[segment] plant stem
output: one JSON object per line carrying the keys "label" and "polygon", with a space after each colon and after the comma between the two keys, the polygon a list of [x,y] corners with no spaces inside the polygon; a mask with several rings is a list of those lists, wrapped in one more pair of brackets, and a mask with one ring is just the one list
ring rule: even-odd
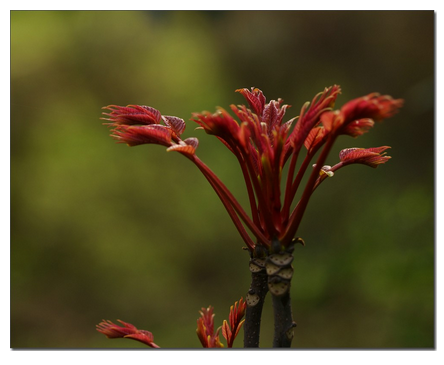
{"label": "plant stem", "polygon": [[268,277],[268,286],[269,290],[272,295],[272,300],[274,315],[274,330],[273,347],[290,347],[293,337],[293,329],[297,324],[293,321],[290,294],[290,289],[293,272],[292,264],[293,256],[294,242],[298,242],[297,240],[292,242],[288,247],[284,249],[278,240],[274,240],[272,246],[274,253],[268,256],[266,260],[266,269]]}
{"label": "plant stem", "polygon": [[272,295],[272,301],[274,313],[274,329],[273,348],[280,348],[291,347],[291,343],[293,338],[293,328],[297,325],[293,320],[292,314],[290,294],[290,289],[286,293],[280,296]]}
{"label": "plant stem", "polygon": [[[244,326],[244,348],[259,348],[261,316],[265,298],[268,291],[267,276],[265,269],[265,258],[259,257],[252,257],[250,260],[251,281],[250,288],[246,296],[246,301],[247,305]],[[255,253],[260,250],[260,246],[256,246]]]}

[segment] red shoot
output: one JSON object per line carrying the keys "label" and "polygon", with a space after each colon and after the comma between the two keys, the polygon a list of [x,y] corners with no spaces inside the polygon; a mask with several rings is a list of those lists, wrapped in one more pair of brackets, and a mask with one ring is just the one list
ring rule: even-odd
{"label": "red shoot", "polygon": [[[375,93],[352,100],[337,110],[333,110],[337,98],[341,91],[338,85],[327,88],[301,107],[300,116],[284,121],[289,106],[280,99],[267,102],[263,92],[256,88],[236,90],[245,97],[248,105],[230,106],[233,116],[224,109],[218,108],[215,113],[204,112],[192,114],[192,120],[208,134],[216,136],[233,154],[239,163],[248,194],[250,213],[248,214],[219,178],[196,155],[198,140],[193,137],[182,140],[181,136],[185,129],[185,122],[181,118],[163,115],[153,107],[132,105],[126,107],[111,105],[106,108],[111,112],[103,114],[112,130],[112,137],[119,142],[134,146],[142,144],[157,144],[167,147],[167,151],[178,151],[192,161],[204,175],[219,197],[249,250],[253,251],[257,244],[270,249],[272,241],[277,239],[283,247],[288,246],[294,238],[311,195],[320,182],[339,168],[355,162],[375,167],[390,158],[381,153],[386,149],[348,149],[341,152],[340,163],[332,168],[323,166],[336,139],[341,135],[357,137],[369,131],[375,123],[394,115],[403,104],[403,100]],[[310,174],[299,201],[294,201],[304,174]],[[306,148],[305,156],[297,169],[302,146]],[[289,160],[288,175],[283,179],[284,167]],[[313,165],[313,160],[318,151],[321,151]]]}

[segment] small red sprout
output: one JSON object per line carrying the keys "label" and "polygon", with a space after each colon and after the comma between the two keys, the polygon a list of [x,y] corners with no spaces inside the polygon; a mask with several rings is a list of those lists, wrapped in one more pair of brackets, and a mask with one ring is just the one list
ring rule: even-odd
{"label": "small red sprout", "polygon": [[123,326],[119,326],[108,320],[104,320],[96,326],[97,331],[103,334],[111,339],[116,338],[126,338],[135,340],[143,343],[153,348],[158,348],[160,347],[153,342],[153,336],[151,332],[144,330],[138,330],[134,325],[118,320]]}
{"label": "small red sprout", "polygon": [[230,308],[229,321],[229,325],[226,320],[223,321],[222,332],[223,337],[227,340],[227,347],[230,348],[233,346],[233,343],[241,328],[245,320],[241,318],[243,318],[245,314],[246,308],[246,304],[243,300],[242,298],[232,306]]}
{"label": "small red sprout", "polygon": [[223,325],[214,332],[214,320],[213,307],[203,308],[200,312],[201,316],[197,321],[197,328],[196,332],[201,343],[204,348],[220,348],[224,347],[219,338],[219,335],[221,328],[223,337],[227,340],[227,347],[232,349],[233,343],[241,328],[244,322],[243,318],[246,310],[246,304],[242,297],[238,302],[236,301],[234,305],[230,307],[229,323],[225,320],[223,321]]}
{"label": "small red sprout", "polygon": [[204,308],[200,311],[201,317],[197,321],[197,328],[196,332],[201,343],[204,348],[221,348],[225,346],[220,342],[219,335],[220,329],[219,327],[215,333],[214,330],[214,318],[213,309],[210,305],[208,308]]}

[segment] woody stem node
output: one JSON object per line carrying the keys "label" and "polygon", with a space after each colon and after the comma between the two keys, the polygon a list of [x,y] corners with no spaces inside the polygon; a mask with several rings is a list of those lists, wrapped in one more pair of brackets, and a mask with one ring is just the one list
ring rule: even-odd
{"label": "woody stem node", "polygon": [[267,292],[268,294],[267,275],[265,269],[265,250],[262,246],[257,245],[253,253],[249,263],[249,267],[251,274],[251,282],[249,290],[246,296],[246,315],[244,325],[244,348],[255,348],[259,347],[261,318],[264,302]]}
{"label": "woody stem node", "polygon": [[268,277],[268,286],[269,290],[272,295],[272,301],[274,316],[274,328],[273,347],[278,348],[286,348],[291,347],[294,331],[296,324],[293,319],[290,294],[291,280],[293,273],[293,268],[291,264],[293,260],[293,251],[294,245],[293,241],[288,247],[283,248],[279,241],[275,240],[272,247],[274,252],[267,257],[265,265]]}

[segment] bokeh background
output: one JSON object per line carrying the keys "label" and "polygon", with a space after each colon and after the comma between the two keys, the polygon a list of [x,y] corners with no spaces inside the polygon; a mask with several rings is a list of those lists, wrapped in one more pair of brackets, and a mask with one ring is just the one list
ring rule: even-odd
{"label": "bokeh background", "polygon": [[[201,348],[195,332],[199,308],[214,305],[216,326],[228,317],[229,306],[246,294],[249,285],[248,254],[221,203],[199,171],[180,154],[168,153],[160,146],[129,147],[114,142],[100,120],[103,105],[149,104],[164,113],[189,119],[192,113],[245,102],[235,89],[254,86],[262,89],[269,100],[281,97],[293,107],[287,113],[288,118],[298,115],[301,105],[326,86],[339,83],[344,89],[336,105],[374,91],[406,99],[403,111],[358,139],[341,138],[327,162],[337,163],[340,148],[391,145],[391,161],[375,170],[359,164],[340,171],[315,192],[298,233],[306,242],[306,247],[296,247],[292,290],[294,319],[298,322],[293,348],[430,348],[434,346],[434,15],[433,11],[275,11],[211,12],[191,11],[11,11],[11,348],[145,348],[142,344],[124,340],[109,340],[95,331],[95,325],[103,319],[121,319],[153,332],[156,343],[165,348]],[[203,134],[191,120],[184,135],[200,137],[199,156],[216,172],[242,202],[246,200],[240,169],[230,153],[213,137]],[[268,299],[263,319],[261,347],[270,347],[272,342],[272,311]],[[235,346],[242,347],[242,333]]]}

